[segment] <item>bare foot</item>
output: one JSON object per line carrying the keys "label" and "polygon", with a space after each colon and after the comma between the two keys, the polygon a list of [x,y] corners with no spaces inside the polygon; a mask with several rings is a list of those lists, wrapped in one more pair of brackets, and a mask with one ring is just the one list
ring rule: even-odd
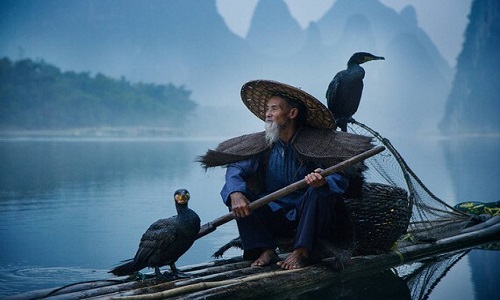
{"label": "bare foot", "polygon": [[267,266],[279,260],[278,256],[277,255],[273,249],[268,249],[263,251],[258,259],[254,261],[251,265],[253,267],[262,267]]}
{"label": "bare foot", "polygon": [[281,261],[277,262],[277,265],[281,267],[283,269],[288,270],[297,269],[305,267],[309,265],[308,260],[308,258],[309,254],[307,249],[303,248],[297,248],[284,260],[286,261]]}

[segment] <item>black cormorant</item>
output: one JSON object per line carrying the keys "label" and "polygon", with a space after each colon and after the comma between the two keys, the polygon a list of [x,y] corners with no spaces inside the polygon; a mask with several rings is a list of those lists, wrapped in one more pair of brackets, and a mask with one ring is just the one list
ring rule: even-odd
{"label": "black cormorant", "polygon": [[363,80],[365,73],[364,69],[359,65],[372,60],[384,60],[384,57],[375,56],[369,53],[363,52],[357,52],[352,55],[347,64],[347,69],[337,73],[329,85],[326,94],[327,104],[335,119],[337,125],[342,131],[347,132],[347,124],[358,109],[363,89]]}
{"label": "black cormorant", "polygon": [[119,276],[129,275],[146,267],[154,268],[157,277],[162,276],[159,268],[168,264],[174,277],[181,277],[184,275],[176,268],[175,263],[192,245],[197,238],[200,228],[200,218],[194,211],[188,208],[188,202],[190,198],[189,192],[185,189],[179,189],[174,194],[175,204],[178,215],[168,218],[159,220],[153,223],[143,235],[140,242],[138,250],[134,258],[129,260],[125,263],[112,269],[110,273]]}

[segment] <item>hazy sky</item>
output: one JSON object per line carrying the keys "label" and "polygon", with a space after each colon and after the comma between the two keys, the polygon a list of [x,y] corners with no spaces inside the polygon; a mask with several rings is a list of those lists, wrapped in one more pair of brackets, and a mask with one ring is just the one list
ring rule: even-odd
{"label": "hazy sky", "polygon": [[[398,12],[407,5],[413,5],[417,13],[417,17],[420,27],[425,30],[449,64],[454,67],[456,63],[456,59],[462,48],[464,33],[468,20],[472,0],[380,0],[380,2],[392,8]],[[254,10],[258,0],[216,0],[219,12],[223,17],[230,28],[237,34],[241,36],[245,36],[249,28],[250,21]],[[308,26],[309,22],[316,21],[321,18],[334,3],[337,0],[284,0],[288,5],[291,14],[296,18],[300,25],[304,28]]]}

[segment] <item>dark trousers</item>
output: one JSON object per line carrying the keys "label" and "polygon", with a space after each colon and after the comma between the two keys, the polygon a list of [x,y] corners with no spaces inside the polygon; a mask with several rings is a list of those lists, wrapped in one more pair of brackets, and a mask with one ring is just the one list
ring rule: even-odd
{"label": "dark trousers", "polygon": [[[250,216],[237,220],[237,223],[243,248],[248,253],[260,253],[262,249],[276,249],[275,237],[295,237],[294,244],[294,249],[302,247],[315,252],[319,239],[333,237],[331,230],[335,230],[334,225],[336,211],[336,207],[340,203],[343,207],[343,200],[338,197],[332,196],[326,197],[313,188],[311,186],[301,198],[295,208],[295,220],[291,220],[287,217],[287,213],[283,210],[272,212],[270,206],[266,205],[258,209],[254,210]],[[344,214],[346,211],[341,207],[340,211]]]}

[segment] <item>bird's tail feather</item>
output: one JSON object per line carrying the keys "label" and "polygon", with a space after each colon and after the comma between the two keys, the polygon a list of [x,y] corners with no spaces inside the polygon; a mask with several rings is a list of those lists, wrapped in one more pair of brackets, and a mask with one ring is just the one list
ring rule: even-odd
{"label": "bird's tail feather", "polygon": [[111,273],[117,276],[122,276],[129,275],[142,269],[144,267],[139,266],[134,259],[130,259],[123,262],[126,262],[112,269],[112,270],[108,272]]}

